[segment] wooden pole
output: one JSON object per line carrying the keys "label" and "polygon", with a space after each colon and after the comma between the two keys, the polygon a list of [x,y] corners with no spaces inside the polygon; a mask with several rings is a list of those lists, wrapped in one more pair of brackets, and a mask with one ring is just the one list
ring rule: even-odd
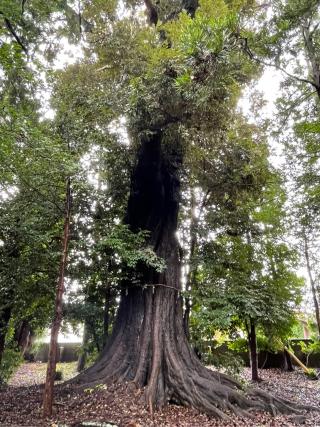
{"label": "wooden pole", "polygon": [[284,349],[284,350],[288,352],[288,353],[294,360],[303,370],[306,374],[310,374],[310,369],[300,361],[296,355],[295,357],[295,354],[285,346]]}

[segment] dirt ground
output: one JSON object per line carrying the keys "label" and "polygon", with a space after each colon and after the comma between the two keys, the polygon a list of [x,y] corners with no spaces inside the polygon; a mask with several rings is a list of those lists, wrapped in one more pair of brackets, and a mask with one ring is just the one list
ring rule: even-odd
{"label": "dirt ground", "polygon": [[[193,410],[174,405],[170,405],[164,409],[155,413],[153,418],[147,410],[139,401],[140,393],[127,387],[114,385],[110,386],[100,385],[90,389],[81,390],[57,382],[55,394],[54,416],[50,419],[43,419],[41,415],[41,405],[46,365],[41,363],[27,363],[20,367],[7,387],[0,389],[0,426],[30,426],[73,427],[88,426],[105,427],[109,426],[130,427],[167,427],[171,426],[188,427],[200,427],[234,426],[238,427],[283,426],[304,425],[320,427],[320,413],[313,412],[299,416],[282,416],[272,417],[268,414],[260,413],[254,414],[252,419],[245,419],[233,418],[233,422],[224,423]],[[279,370],[273,369],[260,371],[263,380],[258,386],[264,389],[291,400],[315,406],[320,408],[320,381],[313,381],[305,377],[301,371],[297,370],[291,373],[283,372]],[[62,371],[64,381],[75,375],[75,363],[70,363],[58,364],[58,370]],[[244,380],[249,381],[250,372],[246,368],[242,375]]]}

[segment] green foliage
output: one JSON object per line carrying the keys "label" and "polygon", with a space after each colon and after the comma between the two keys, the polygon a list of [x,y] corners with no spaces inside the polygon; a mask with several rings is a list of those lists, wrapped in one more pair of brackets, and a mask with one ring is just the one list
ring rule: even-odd
{"label": "green foliage", "polygon": [[158,257],[150,246],[148,246],[147,241],[149,235],[149,231],[141,231],[137,233],[134,233],[129,230],[128,226],[124,225],[118,225],[111,231],[110,235],[100,241],[100,245],[107,249],[113,249],[115,257],[119,257],[122,262],[128,267],[133,268],[140,262],[142,262],[148,266],[153,267],[156,271],[161,272],[165,269],[165,264],[163,260]]}
{"label": "green foliage", "polygon": [[[276,336],[264,335],[259,329],[257,336],[257,346],[258,352],[263,351],[271,352],[276,353],[283,350],[283,342]],[[238,338],[228,342],[228,348],[233,351],[237,353],[248,353],[248,342],[247,338]]]}
{"label": "green foliage", "polygon": [[241,373],[244,367],[244,363],[241,357],[234,352],[224,349],[221,351],[219,351],[219,347],[211,349],[210,348],[210,352],[203,358],[203,362],[207,365],[212,365],[216,369],[224,371],[230,375],[231,375],[237,379],[241,382]]}
{"label": "green foliage", "polygon": [[19,366],[23,361],[20,351],[14,348],[10,347],[6,347],[5,351],[4,351],[0,366],[0,384],[4,384],[8,382],[11,377],[15,372]]}
{"label": "green foliage", "polygon": [[308,378],[313,380],[318,379],[318,375],[316,370],[311,368],[311,369],[309,368],[307,372],[306,373],[306,374]]}
{"label": "green foliage", "polygon": [[[219,211],[221,225],[219,229],[214,222],[215,238],[203,243],[203,247],[198,256],[200,260],[195,286],[192,293],[194,301],[191,325],[194,333],[202,333],[203,337],[212,336],[215,330],[227,331],[231,334],[239,328],[248,334],[248,324],[252,321],[263,331],[268,341],[268,346],[282,347],[276,340],[286,338],[290,332],[295,319],[295,309],[301,300],[301,291],[304,281],[295,274],[298,258],[296,252],[277,240],[283,229],[284,212],[281,206],[284,199],[275,182],[270,187],[266,187],[259,202],[251,198],[243,199],[241,205],[233,207],[231,217],[228,213],[229,206]],[[209,220],[205,226],[210,226]]]}
{"label": "green foliage", "polygon": [[318,340],[314,340],[314,341],[307,343],[303,341],[301,341],[298,343],[300,347],[302,352],[308,355],[315,354],[320,354],[320,341]]}

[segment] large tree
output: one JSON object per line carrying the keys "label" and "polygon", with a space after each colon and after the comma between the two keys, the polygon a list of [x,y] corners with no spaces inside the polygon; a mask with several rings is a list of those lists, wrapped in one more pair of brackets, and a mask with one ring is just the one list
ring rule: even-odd
{"label": "large tree", "polygon": [[[139,388],[144,387],[144,397],[151,411],[172,401],[194,407],[213,415],[226,418],[225,410],[245,415],[247,409],[294,411],[289,403],[256,390],[252,392],[252,399],[240,392],[241,386],[226,375],[208,370],[201,364],[188,343],[183,325],[183,309],[181,291],[179,247],[177,237],[178,220],[182,175],[187,156],[191,153],[211,172],[205,154],[213,146],[223,140],[227,129],[232,125],[231,117],[241,88],[255,72],[255,68],[241,48],[242,44],[238,37],[246,7],[222,2],[177,0],[172,3],[164,0],[154,3],[146,1],[150,25],[147,25],[135,9],[141,2],[128,2],[127,14],[119,16],[113,4],[105,6],[104,13],[89,5],[86,17],[95,21],[95,29],[90,38],[95,51],[94,61],[98,57],[97,73],[103,73],[113,87],[109,94],[120,115],[126,114],[131,143],[135,147],[136,159],[131,178],[131,187],[125,219],[131,231],[148,230],[149,236],[148,243],[156,254],[166,262],[166,268],[160,272],[142,262],[138,263],[134,271],[134,280],[126,279],[121,282],[121,297],[113,332],[97,362],[74,381],[84,384],[95,384],[111,380],[132,382]],[[252,185],[249,167],[247,176],[243,176],[243,185]]]}

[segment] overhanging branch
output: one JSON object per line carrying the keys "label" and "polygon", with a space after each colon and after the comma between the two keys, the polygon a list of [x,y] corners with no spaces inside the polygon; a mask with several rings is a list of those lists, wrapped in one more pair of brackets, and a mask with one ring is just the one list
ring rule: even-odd
{"label": "overhanging branch", "polygon": [[282,67],[281,66],[274,63],[270,63],[259,58],[253,53],[248,45],[247,40],[248,39],[242,39],[244,43],[243,44],[244,51],[248,54],[249,57],[259,64],[266,66],[275,68],[280,71],[282,72],[290,78],[300,82],[306,83],[312,85],[318,92],[319,88],[314,81],[303,78],[302,78],[290,73]]}
{"label": "overhanging branch", "polygon": [[[28,54],[28,51],[21,39],[15,30],[9,19],[4,16],[4,22],[7,29],[25,53]],[[3,15],[3,12],[0,11],[0,15]]]}

